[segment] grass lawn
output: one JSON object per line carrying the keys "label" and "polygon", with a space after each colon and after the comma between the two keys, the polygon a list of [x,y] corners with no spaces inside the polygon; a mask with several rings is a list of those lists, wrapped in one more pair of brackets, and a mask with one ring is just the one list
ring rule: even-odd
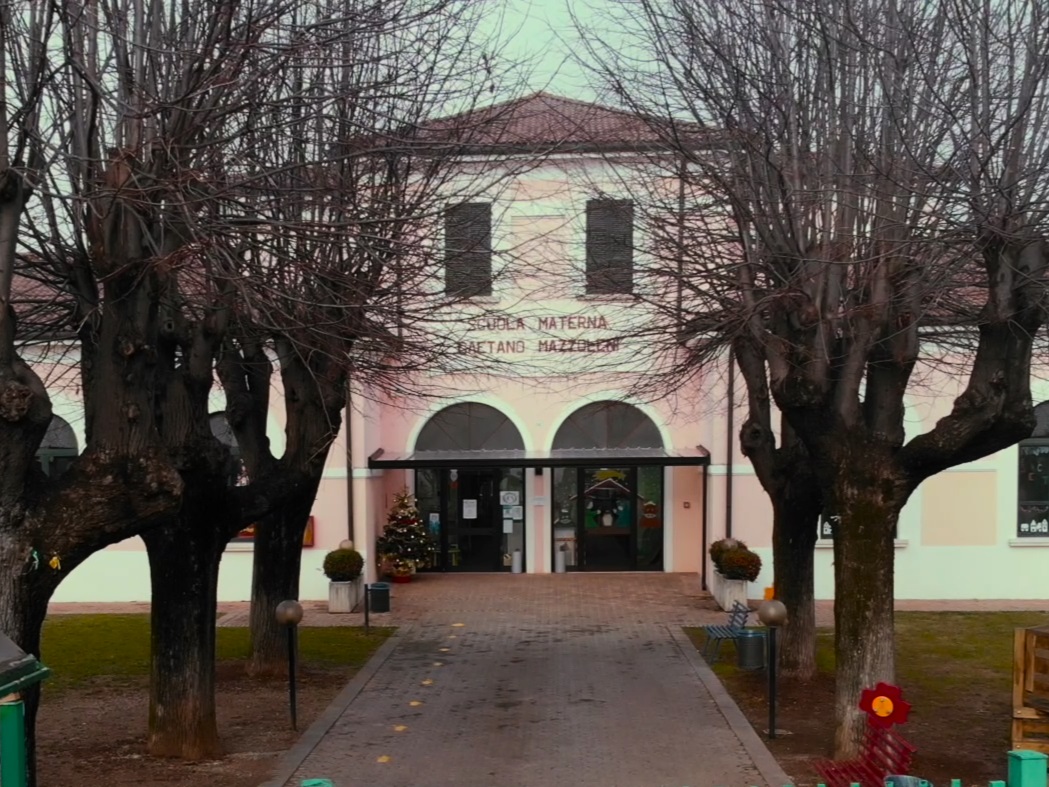
{"label": "grass lawn", "polygon": [[[905,612],[896,614],[897,680],[912,708],[911,718],[900,732],[918,748],[912,772],[937,784],[960,777],[966,785],[986,785],[990,779],[1004,779],[1010,731],[1013,629],[1046,623],[1048,615],[1036,613],[927,613]],[[769,742],[771,751],[799,786],[816,782],[808,760],[830,755],[833,737],[834,652],[832,630],[818,631],[818,677],[811,682],[781,681],[777,726],[792,733]],[[749,672],[737,669],[733,644],[725,642],[714,670],[757,730],[767,728],[766,677],[764,671]],[[701,629],[685,629],[698,648],[705,638]]]}
{"label": "grass lawn", "polygon": [[37,728],[39,784],[75,784],[79,787],[128,787],[132,785],[177,784],[183,787],[253,787],[268,780],[280,754],[291,746],[394,630],[373,628],[367,636],[360,627],[302,627],[299,631],[299,664],[297,686],[298,732],[290,728],[286,676],[247,676],[245,667],[249,652],[249,633],[247,628],[217,628],[216,706],[220,743],[227,757],[200,762],[145,757],[149,709],[150,623],[148,615],[69,615],[55,615],[45,621],[41,657],[53,674],[46,682]]}
{"label": "grass lawn", "polygon": [[[49,617],[45,622],[42,639],[42,660],[52,671],[46,683],[47,695],[55,696],[89,683],[135,684],[149,674],[150,644],[149,615],[140,614],[108,614],[80,615],[70,614]],[[391,633],[393,629],[373,628],[368,636],[357,627],[300,627],[299,632],[299,658],[303,666],[360,668]],[[220,663],[245,661],[249,655],[249,630],[245,628],[217,628],[217,659]]]}

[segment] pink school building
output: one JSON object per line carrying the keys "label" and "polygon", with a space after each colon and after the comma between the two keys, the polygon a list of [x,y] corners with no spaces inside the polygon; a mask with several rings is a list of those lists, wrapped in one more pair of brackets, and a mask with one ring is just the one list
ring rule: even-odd
{"label": "pink school building", "polygon": [[[738,444],[737,433],[744,414],[741,380],[731,387],[716,373],[650,400],[632,394],[665,360],[666,347],[644,331],[668,294],[647,271],[649,242],[625,172],[635,172],[637,146],[653,143],[644,127],[626,113],[540,93],[501,108],[500,149],[490,147],[465,165],[493,167],[541,152],[542,157],[467,204],[450,205],[445,215],[442,248],[453,248],[467,232],[473,253],[448,257],[442,287],[469,287],[472,297],[451,329],[463,350],[491,363],[486,374],[422,377],[428,395],[415,400],[395,399],[358,387],[316,499],[311,543],[303,549],[302,598],[327,598],[327,583],[319,569],[324,553],[348,537],[365,556],[370,580],[375,580],[375,542],[397,491],[411,489],[435,542],[427,570],[453,572],[657,571],[690,573],[701,583],[711,568],[705,552],[711,541],[730,533],[745,540],[766,562],[752,595],[771,583],[771,508]],[[896,594],[900,598],[1049,598],[1049,527],[1049,416],[1029,442],[929,479],[908,502],[898,529]],[[148,567],[141,543],[134,538],[92,557],[60,586],[55,600],[148,600]],[[222,564],[220,599],[249,598],[252,542],[247,538],[231,544]],[[76,405],[59,397],[45,461],[58,461],[81,444]],[[951,404],[951,381],[934,390],[928,383],[909,399],[908,429],[914,433],[931,425]],[[833,596],[832,541],[823,536],[817,549],[817,597]],[[282,444],[280,408],[276,408],[269,429],[276,451]],[[1035,400],[1049,400],[1049,387],[1038,382]]]}

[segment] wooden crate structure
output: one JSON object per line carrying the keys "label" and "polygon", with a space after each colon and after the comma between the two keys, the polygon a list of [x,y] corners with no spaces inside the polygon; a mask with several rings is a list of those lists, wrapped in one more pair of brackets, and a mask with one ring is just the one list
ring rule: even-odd
{"label": "wooden crate structure", "polygon": [[1013,696],[1012,743],[1014,749],[1026,749],[1049,754],[1049,625],[1014,630]]}

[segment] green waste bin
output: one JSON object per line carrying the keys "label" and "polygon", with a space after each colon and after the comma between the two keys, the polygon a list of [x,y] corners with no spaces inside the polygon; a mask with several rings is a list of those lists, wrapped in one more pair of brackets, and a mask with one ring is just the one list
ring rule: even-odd
{"label": "green waste bin", "polygon": [[765,631],[761,629],[745,629],[735,639],[737,655],[738,668],[752,670],[762,669],[765,665]]}
{"label": "green waste bin", "polygon": [[383,582],[377,582],[370,584],[369,589],[370,598],[369,600],[371,612],[380,613],[390,611],[390,584]]}

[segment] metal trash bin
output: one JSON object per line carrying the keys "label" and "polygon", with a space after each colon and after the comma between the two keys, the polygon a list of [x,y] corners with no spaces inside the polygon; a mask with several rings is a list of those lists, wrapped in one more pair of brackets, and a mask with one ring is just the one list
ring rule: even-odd
{"label": "metal trash bin", "polygon": [[381,613],[390,611],[390,591],[391,587],[389,583],[381,582],[374,582],[369,587],[369,607],[371,612]]}
{"label": "metal trash bin", "polygon": [[737,654],[737,666],[742,669],[755,670],[764,668],[765,664],[766,642],[765,629],[744,629],[735,639]]}

